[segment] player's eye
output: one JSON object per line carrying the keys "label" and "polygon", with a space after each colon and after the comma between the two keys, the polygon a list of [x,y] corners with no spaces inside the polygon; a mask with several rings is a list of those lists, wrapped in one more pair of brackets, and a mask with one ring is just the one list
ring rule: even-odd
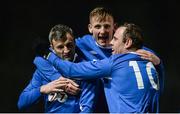
{"label": "player's eye", "polygon": [[96,29],[100,29],[101,27],[101,25],[96,25],[95,27]]}
{"label": "player's eye", "polygon": [[108,25],[104,25],[105,30],[106,29],[109,29],[110,27],[110,25],[106,24]]}
{"label": "player's eye", "polygon": [[73,43],[69,43],[65,46],[67,46],[67,48],[73,48],[74,46],[74,44]]}
{"label": "player's eye", "polygon": [[63,49],[65,47],[63,46],[58,46],[57,48],[59,49]]}

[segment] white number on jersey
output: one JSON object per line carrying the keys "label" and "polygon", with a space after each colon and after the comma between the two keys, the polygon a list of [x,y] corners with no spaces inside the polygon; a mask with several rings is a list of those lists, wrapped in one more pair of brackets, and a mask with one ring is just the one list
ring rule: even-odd
{"label": "white number on jersey", "polygon": [[[144,89],[144,85],[141,73],[139,67],[137,63],[137,61],[131,61],[128,63],[130,64],[128,65],[133,67],[137,82],[138,88],[139,89]],[[157,84],[155,83],[153,78],[152,75],[151,69],[155,69],[155,68],[151,62],[148,62],[146,65],[146,71],[151,84],[154,89],[158,90],[159,88],[159,80]]]}

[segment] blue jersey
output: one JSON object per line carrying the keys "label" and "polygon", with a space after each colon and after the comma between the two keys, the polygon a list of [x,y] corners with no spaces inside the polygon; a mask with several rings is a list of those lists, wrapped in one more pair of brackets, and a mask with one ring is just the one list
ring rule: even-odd
{"label": "blue jersey", "polygon": [[[52,53],[49,57],[48,60],[63,74],[67,76],[75,78],[92,79],[96,78],[109,77],[106,85],[105,86],[105,90],[106,98],[108,103],[109,111],[113,113],[114,112],[156,112],[155,108],[154,107],[154,101],[155,97],[157,97],[159,87],[158,82],[158,76],[156,70],[151,62],[145,61],[147,60],[142,60],[138,55],[129,53],[127,54],[121,54],[113,55],[109,58],[97,61],[85,62],[77,63],[77,64],[66,61],[60,60],[56,55]],[[38,58],[35,58],[36,63],[39,61]]]}
{"label": "blue jersey", "polygon": [[[162,60],[161,60],[159,65],[156,65],[155,67],[158,73],[159,77],[159,81],[160,85],[159,94],[163,94],[162,93],[164,89],[164,81],[165,75],[164,66]],[[143,47],[142,49],[149,51],[155,54],[156,55],[157,55],[154,51],[144,46]]]}
{"label": "blue jersey", "polygon": [[[111,48],[111,47],[104,48],[104,47],[99,46],[95,40],[92,35],[86,35],[81,38],[77,38],[76,40],[76,44],[79,49],[82,53],[79,54],[83,56],[85,56],[83,57],[87,60],[93,61],[91,60],[99,60],[107,58],[111,56],[112,49]],[[155,66],[158,72],[159,77],[160,81],[160,90],[163,91],[164,85],[164,74],[165,76],[164,70],[164,66],[161,60],[161,63],[159,65]],[[142,49],[149,51],[155,54],[156,55],[157,55],[154,51],[144,46],[143,45]]]}
{"label": "blue jersey", "polygon": [[[110,48],[112,47],[107,47],[107,48],[99,46],[95,40],[92,35],[86,35],[81,38],[77,38],[76,40],[76,44],[78,48],[81,51],[78,51],[81,56],[82,56],[87,60],[91,60],[89,61],[95,60],[99,60],[107,58],[111,56],[112,49]],[[158,72],[160,80],[160,91],[162,92],[164,88],[164,77],[165,73],[164,70],[164,66],[162,62],[162,59],[160,64],[155,66]],[[144,46],[143,45],[142,49],[149,51],[155,54],[156,55],[157,55],[154,51]]]}
{"label": "blue jersey", "polygon": [[45,104],[45,112],[62,113],[69,113],[88,112],[92,112],[94,107],[93,107],[95,100],[95,95],[97,90],[96,86],[96,82],[94,80],[82,81],[79,80],[78,82],[76,79],[76,83],[80,85],[81,91],[81,93],[80,94],[75,96],[67,94],[68,96],[67,100],[64,102],[59,102],[58,100],[54,101],[48,101],[48,95],[41,94],[40,91],[40,87],[45,84],[49,83],[51,81],[56,79],[60,77],[61,75],[49,62],[40,57],[39,58],[40,61],[38,61],[37,69],[33,75],[33,77],[31,81],[21,94],[19,98],[18,105],[19,109],[25,109],[36,103],[41,96],[45,97],[44,98]]}
{"label": "blue jersey", "polygon": [[[81,56],[86,60],[89,61],[96,60],[100,60],[111,56],[112,50],[112,48],[110,47],[101,47],[100,44],[99,46],[95,40],[96,39],[91,36],[93,35],[86,35],[81,38],[80,37],[76,39],[76,45],[78,48],[76,49],[80,50],[76,52],[80,52],[77,54]],[[109,112],[108,109],[107,104],[104,93],[104,87],[103,87],[105,83],[104,83],[106,79],[104,78],[97,80],[98,82],[98,89],[99,87],[98,95],[98,99],[95,110],[95,113]]]}
{"label": "blue jersey", "polygon": [[90,35],[86,35],[81,38],[77,38],[76,40],[76,44],[78,48],[79,48],[82,53],[80,53],[81,56],[85,56],[83,58],[89,61],[90,59],[90,61],[93,60],[100,60],[111,56],[112,51],[111,47],[102,47],[97,44],[94,38]]}
{"label": "blue jersey", "polygon": [[[112,52],[111,48],[107,47],[109,48],[104,48],[99,46],[95,40],[92,35],[86,35],[81,38],[76,39],[76,42],[77,48],[78,46],[82,53],[81,55],[82,55],[88,60],[100,60],[111,56],[111,50]],[[158,96],[163,92],[164,88],[164,79],[165,77],[164,66],[162,62],[162,59],[160,63],[160,64],[155,66],[156,69],[158,73],[159,77],[160,85],[159,94]],[[155,54],[156,55],[157,55],[154,51],[144,46],[143,45],[142,49],[149,51]],[[158,103],[157,105],[157,111],[159,110]],[[104,77],[103,82],[106,82],[106,78],[105,79]],[[159,101],[159,97],[158,97],[157,97],[156,101]],[[106,83],[103,84],[106,85]]]}

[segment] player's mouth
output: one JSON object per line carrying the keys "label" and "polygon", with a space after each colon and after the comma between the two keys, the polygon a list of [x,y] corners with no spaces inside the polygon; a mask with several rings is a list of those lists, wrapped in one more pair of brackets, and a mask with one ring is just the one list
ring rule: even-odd
{"label": "player's mouth", "polygon": [[107,36],[100,36],[99,35],[98,40],[106,40],[110,38]]}
{"label": "player's mouth", "polygon": [[113,54],[114,50],[112,47],[112,52]]}
{"label": "player's mouth", "polygon": [[99,37],[98,38],[99,43],[104,44],[106,44],[108,41],[109,37],[107,36],[102,36],[104,37],[101,36]]}
{"label": "player's mouth", "polygon": [[66,58],[70,58],[70,54],[63,54],[63,57]]}

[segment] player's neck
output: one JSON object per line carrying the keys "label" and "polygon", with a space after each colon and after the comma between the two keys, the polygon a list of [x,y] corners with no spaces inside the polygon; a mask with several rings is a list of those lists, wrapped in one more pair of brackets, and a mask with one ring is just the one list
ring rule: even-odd
{"label": "player's neck", "polygon": [[126,53],[135,53],[137,49],[133,48],[129,49],[128,50],[127,48]]}

